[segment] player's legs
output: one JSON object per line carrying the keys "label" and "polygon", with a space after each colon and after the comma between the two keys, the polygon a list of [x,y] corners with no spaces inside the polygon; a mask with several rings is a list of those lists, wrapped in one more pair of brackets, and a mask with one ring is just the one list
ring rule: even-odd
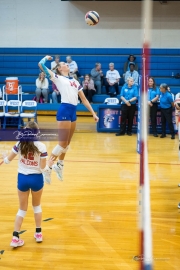
{"label": "player's legs", "polygon": [[20,239],[19,238],[19,234],[24,217],[25,217],[28,206],[28,204],[29,190],[24,192],[18,189],[19,204],[19,208],[18,212],[16,216],[13,235],[12,242],[11,240],[10,246],[15,247],[22,246],[24,243],[24,241]]}
{"label": "player's legs", "polygon": [[32,195],[32,205],[34,209],[34,216],[36,228],[39,228],[37,227],[41,228],[42,216],[42,211],[40,211],[40,207],[38,211],[36,208],[36,207],[40,206],[41,202],[41,198],[43,190],[43,187],[41,190],[37,191],[31,191]]}
{"label": "player's legs", "polygon": [[[63,144],[64,148],[63,152],[61,152],[60,156],[59,154],[59,158],[57,164],[54,164],[52,168],[53,168],[53,169],[56,173],[59,180],[63,180],[63,173],[64,159],[67,151],[69,147],[70,142],[74,133],[74,132],[76,125],[76,121],[73,122],[70,122],[70,129],[69,129],[67,135],[66,133],[67,138],[65,142],[65,144]],[[69,127],[69,125],[67,126]],[[55,157],[56,159],[56,156]]]}
{"label": "player's legs", "polygon": [[52,155],[51,155],[54,160],[58,157],[59,157],[57,164],[54,164],[52,168],[56,173],[59,180],[62,180],[62,174],[64,158],[69,146],[69,144],[73,135],[75,129],[76,121],[76,106],[69,104],[64,104],[66,103],[60,105],[60,107],[57,114],[58,127],[58,131],[59,139],[58,137],[59,142],[58,143],[52,151]]}
{"label": "player's legs", "polygon": [[[29,190],[25,192],[23,192],[19,190],[18,189],[19,205],[19,209],[25,212],[27,211],[28,205]],[[14,230],[18,232],[20,231],[24,216],[19,213],[19,210],[16,216]]]}
{"label": "player's legs", "polygon": [[[72,122],[71,121],[71,126],[69,134],[68,142],[67,147],[69,145],[73,136],[76,126],[76,121]],[[59,160],[64,160],[64,158],[66,154],[66,153],[67,152],[63,153],[59,156]]]}
{"label": "player's legs", "polygon": [[35,191],[31,190],[32,196],[32,204],[34,212],[34,217],[35,221],[36,229],[34,236],[34,237],[36,240],[36,242],[41,242],[43,241],[41,225],[42,221],[42,215],[41,202],[41,198],[43,190],[43,187],[41,190]]}
{"label": "player's legs", "polygon": [[53,157],[55,161],[57,157],[62,155],[66,152],[64,152],[69,143],[69,139],[71,131],[71,121],[58,121],[58,137],[59,135],[58,142],[58,146],[55,146],[57,147],[53,149],[51,156],[52,157]]}

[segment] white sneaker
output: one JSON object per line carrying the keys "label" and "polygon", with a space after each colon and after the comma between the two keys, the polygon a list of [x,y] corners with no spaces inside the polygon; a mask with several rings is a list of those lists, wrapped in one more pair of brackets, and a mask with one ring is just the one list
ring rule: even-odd
{"label": "white sneaker", "polygon": [[50,185],[51,183],[51,177],[52,169],[48,169],[50,170],[43,172],[43,178],[45,183]]}
{"label": "white sneaker", "polygon": [[59,180],[63,181],[63,165],[60,164],[56,165],[58,164],[54,164],[52,167],[52,168],[56,173],[57,176]]}
{"label": "white sneaker", "polygon": [[34,237],[36,240],[36,242],[42,242],[43,240],[42,233],[36,233],[35,232]]}
{"label": "white sneaker", "polygon": [[18,238],[18,237],[13,236],[12,240],[10,244],[10,246],[15,248],[16,247],[23,246],[24,245],[24,241],[23,240]]}

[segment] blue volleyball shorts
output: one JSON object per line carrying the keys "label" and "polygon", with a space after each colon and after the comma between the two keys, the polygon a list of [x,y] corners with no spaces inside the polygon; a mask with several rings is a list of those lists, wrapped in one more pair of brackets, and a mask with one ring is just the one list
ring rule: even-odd
{"label": "blue volleyball shorts", "polygon": [[29,190],[30,189],[35,192],[36,192],[42,189],[44,185],[43,175],[41,174],[32,174],[26,175],[19,173],[18,174],[17,187],[20,191],[25,192]]}
{"label": "blue volleyball shorts", "polygon": [[70,121],[72,122],[76,121],[76,110],[77,106],[70,104],[66,103],[62,103],[59,108],[57,112],[57,113],[56,117],[57,121]]}

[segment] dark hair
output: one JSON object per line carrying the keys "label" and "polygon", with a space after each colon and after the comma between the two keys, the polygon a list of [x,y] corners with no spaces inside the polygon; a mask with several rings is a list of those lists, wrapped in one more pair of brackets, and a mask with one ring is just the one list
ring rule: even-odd
{"label": "dark hair", "polygon": [[[18,144],[21,155],[28,156],[26,155],[30,152],[34,154],[33,155],[37,153],[38,154],[40,153],[39,149],[34,145],[33,138],[32,140],[22,141],[20,141],[19,146]],[[38,126],[35,122],[29,121],[26,127],[27,129],[34,130],[37,132],[38,128]]]}
{"label": "dark hair", "polygon": [[162,83],[160,86],[160,88],[164,88],[167,92],[168,90],[168,85],[166,83]]}
{"label": "dark hair", "polygon": [[153,80],[153,89],[156,89],[157,87],[155,81],[156,80],[152,77],[149,77],[148,80],[148,82],[150,78],[151,79]]}
{"label": "dark hair", "polygon": [[129,68],[131,65],[135,67],[135,63],[133,62],[129,62]]}
{"label": "dark hair", "polygon": [[129,55],[128,60],[129,61],[130,61],[130,57],[133,57],[135,62],[136,58],[134,55]]}

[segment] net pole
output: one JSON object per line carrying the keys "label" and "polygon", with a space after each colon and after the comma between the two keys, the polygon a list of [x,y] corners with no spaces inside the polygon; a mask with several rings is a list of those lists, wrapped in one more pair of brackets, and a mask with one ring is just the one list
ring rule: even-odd
{"label": "net pole", "polygon": [[141,114],[140,125],[141,129],[140,133],[140,179],[141,199],[141,203],[140,234],[140,249],[141,255],[140,266],[140,270],[152,270],[153,259],[152,256],[152,241],[151,220],[150,197],[149,169],[148,168],[148,150],[147,146],[148,130],[148,107],[147,100],[148,102],[147,93],[148,93],[147,78],[149,70],[150,46],[150,38],[152,15],[152,0],[144,0],[142,3],[142,21],[143,37],[144,35],[143,42],[142,67],[142,75],[141,100]]}

